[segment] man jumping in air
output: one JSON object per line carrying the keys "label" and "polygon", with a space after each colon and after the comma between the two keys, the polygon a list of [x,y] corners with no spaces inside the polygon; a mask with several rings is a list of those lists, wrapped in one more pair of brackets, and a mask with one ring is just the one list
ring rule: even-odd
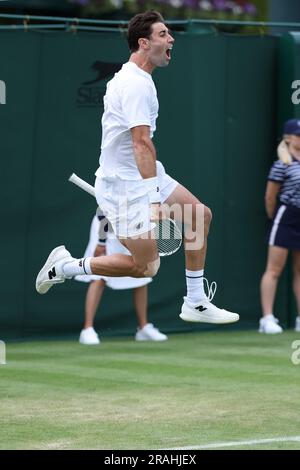
{"label": "man jumping in air", "polygon": [[167,174],[162,164],[156,160],[156,151],[152,141],[158,114],[158,103],[156,89],[151,75],[156,67],[164,67],[169,64],[174,41],[162,17],[158,12],[149,11],[132,17],[128,29],[128,42],[131,53],[129,60],[108,83],[104,103],[104,113],[102,119],[102,137],[100,166],[96,173],[95,191],[98,204],[110,223],[115,234],[132,255],[117,254],[106,256],[74,259],[64,246],[59,246],[52,251],[37,277],[36,288],[40,294],[46,293],[54,284],[63,282],[77,275],[92,274],[111,276],[151,277],[157,274],[160,264],[156,241],[152,236],[153,222],[162,216],[161,203],[166,207],[177,207],[176,216],[184,225],[187,294],[179,317],[186,321],[224,324],[238,321],[239,315],[214,306],[206,296],[203,285],[204,268],[209,228],[212,216],[209,208],[205,206],[190,192]]}

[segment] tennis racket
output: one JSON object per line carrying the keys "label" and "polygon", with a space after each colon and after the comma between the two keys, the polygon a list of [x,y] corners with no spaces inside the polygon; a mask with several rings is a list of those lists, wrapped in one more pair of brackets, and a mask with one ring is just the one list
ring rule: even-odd
{"label": "tennis racket", "polygon": [[[181,229],[173,219],[167,218],[156,220],[156,225],[154,231],[154,237],[157,243],[158,251],[160,257],[168,256],[173,254],[178,251],[182,243],[182,236]],[[79,177],[74,173],[72,173],[68,180],[86,192],[95,197],[95,192],[94,187]]]}

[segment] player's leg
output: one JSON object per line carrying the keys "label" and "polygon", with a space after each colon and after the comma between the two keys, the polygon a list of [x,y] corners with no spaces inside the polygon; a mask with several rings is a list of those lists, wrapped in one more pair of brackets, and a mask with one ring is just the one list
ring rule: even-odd
{"label": "player's leg", "polygon": [[266,269],[262,277],[260,286],[261,294],[261,302],[263,314],[263,318],[260,320],[259,331],[262,333],[272,334],[281,333],[282,329],[278,324],[273,314],[273,310],[276,292],[279,278],[285,266],[288,255],[288,249],[276,246],[269,246],[267,264]]}
{"label": "player's leg", "polygon": [[180,204],[181,210],[181,220],[184,224],[184,237],[185,249],[186,269],[194,271],[204,269],[207,247],[207,238],[212,217],[211,210],[198,200],[193,194],[180,184],[178,184],[175,189],[165,202],[170,207]]}
{"label": "player's leg", "polygon": [[38,275],[36,281],[36,289],[41,294],[45,294],[54,284],[63,283],[66,279],[70,279],[78,275],[88,275],[92,274],[110,276],[152,277],[155,276],[159,268],[160,264],[156,243],[149,232],[148,237],[129,239],[122,241],[131,252],[131,256],[120,254],[115,254],[107,256],[74,259],[64,246],[59,246],[52,251]]}
{"label": "player's leg", "polygon": [[177,217],[181,215],[181,220],[184,225],[184,238],[186,270],[187,295],[184,299],[184,302],[180,316],[183,320],[195,322],[201,322],[222,324],[236,322],[239,318],[238,314],[218,308],[212,304],[205,294],[203,281],[204,277],[204,270],[207,247],[207,241],[212,215],[210,209],[202,203],[189,191],[181,185],[177,185],[171,195],[167,198],[166,203],[171,208],[179,205],[181,210],[176,212]]}
{"label": "player's leg", "polygon": [[[128,249],[132,256],[132,262],[134,263],[133,274],[128,273],[127,275],[133,277],[154,277],[157,273],[159,269],[160,265],[160,260],[155,239],[153,239],[152,233],[149,232],[146,237],[134,238],[128,238],[122,241],[123,245]],[[134,275],[135,271],[138,274]]]}

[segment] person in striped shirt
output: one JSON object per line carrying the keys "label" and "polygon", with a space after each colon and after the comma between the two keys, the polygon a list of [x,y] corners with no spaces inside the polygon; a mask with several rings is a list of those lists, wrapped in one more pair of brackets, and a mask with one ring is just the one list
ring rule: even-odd
{"label": "person in striped shirt", "polygon": [[269,334],[281,333],[282,329],[273,313],[274,302],[279,278],[285,267],[289,252],[292,252],[293,264],[293,290],[297,301],[298,313],[296,319],[295,330],[300,332],[300,120],[290,119],[285,123],[283,140],[278,148],[278,160],[273,164],[269,173],[265,196],[265,205],[268,218],[272,221],[268,237],[268,254],[267,265],[261,281],[261,300],[263,315],[259,323],[259,332]]}

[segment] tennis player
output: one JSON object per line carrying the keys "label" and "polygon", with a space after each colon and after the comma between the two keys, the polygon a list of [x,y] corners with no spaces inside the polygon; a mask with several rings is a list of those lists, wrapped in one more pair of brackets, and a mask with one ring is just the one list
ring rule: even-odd
{"label": "tennis player", "polygon": [[153,277],[159,271],[160,263],[156,242],[152,235],[155,220],[162,216],[161,203],[165,207],[177,208],[176,219],[180,218],[184,225],[187,295],[184,299],[180,316],[184,320],[194,322],[221,323],[230,323],[238,321],[239,315],[214,306],[206,296],[203,284],[204,268],[209,228],[211,220],[211,211],[183,186],[167,175],[162,164],[156,160],[156,152],[152,139],[156,126],[156,119],[158,115],[158,103],[156,89],[151,75],[156,67],[166,67],[170,62],[174,40],[160,14],[152,10],[132,17],[128,29],[128,42],[131,53],[129,60],[107,85],[102,122],[102,137],[100,166],[96,173],[95,191],[97,201],[112,226],[114,232],[130,252],[131,256],[120,254],[79,259],[73,259],[64,246],[57,247],[50,254],[36,281],[36,290],[42,294],[46,293],[52,285],[81,274],[94,274],[112,276]]}
{"label": "tennis player", "polygon": [[[81,282],[89,283],[85,304],[85,312],[84,327],[80,333],[79,342],[85,345],[97,345],[101,343],[98,335],[94,328],[94,319],[106,285],[113,290],[122,290],[133,289],[133,297],[138,326],[135,336],[135,341],[153,341],[158,342],[165,341],[169,338],[152,324],[148,322],[147,307],[148,285],[153,279],[147,277],[141,278],[100,276],[92,274],[93,275],[77,275],[74,279]],[[105,223],[107,226],[107,221],[101,213],[97,213],[93,218],[90,229],[90,235],[88,244],[85,252],[84,257],[101,256],[107,254],[122,253],[130,256],[130,253],[119,241],[110,230],[105,230]]]}

